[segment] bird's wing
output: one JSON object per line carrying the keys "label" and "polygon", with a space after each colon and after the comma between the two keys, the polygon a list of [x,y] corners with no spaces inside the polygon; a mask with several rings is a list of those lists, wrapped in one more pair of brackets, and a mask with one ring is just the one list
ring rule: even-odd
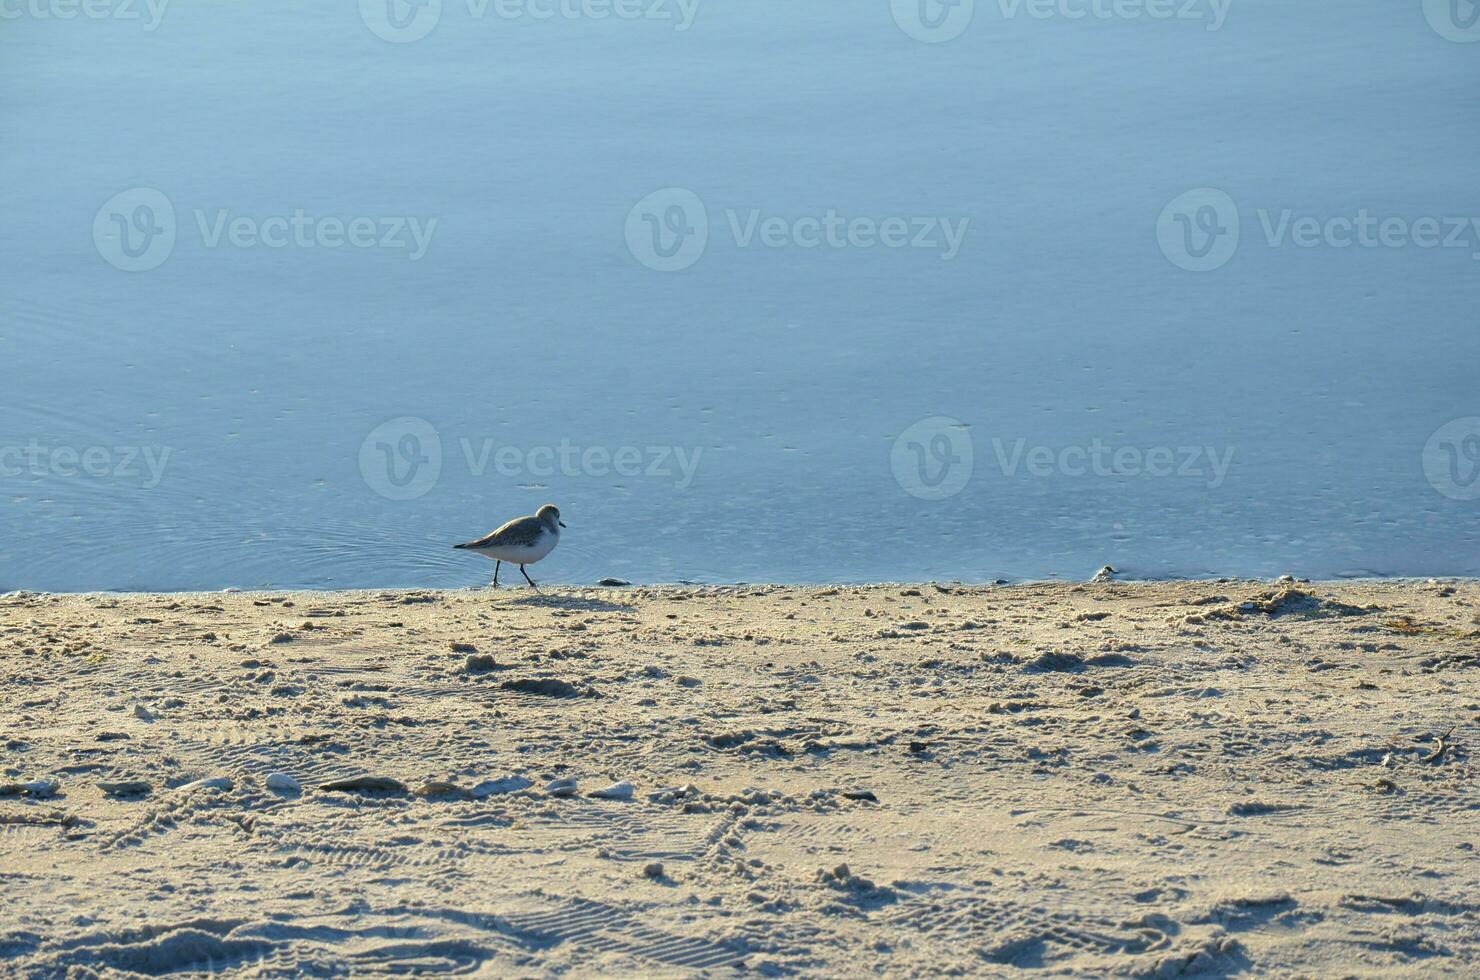
{"label": "bird's wing", "polygon": [[537,543],[542,532],[542,522],[534,517],[523,517],[509,521],[485,537],[461,546],[467,549],[513,546],[532,546]]}

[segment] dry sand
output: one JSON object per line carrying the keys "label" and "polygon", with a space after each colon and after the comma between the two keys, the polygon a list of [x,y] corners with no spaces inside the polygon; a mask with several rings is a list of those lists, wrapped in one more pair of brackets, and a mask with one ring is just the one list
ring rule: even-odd
{"label": "dry sand", "polygon": [[[1480,969],[1480,811],[1472,751],[1480,737],[1480,586],[1472,582],[1291,585],[1227,582],[1001,587],[752,588],[92,596],[0,597],[0,974],[45,975],[226,969],[272,975],[476,971],[487,975],[855,974],[1450,975]],[[626,782],[630,800],[589,795]],[[383,781],[323,788],[356,775]]]}

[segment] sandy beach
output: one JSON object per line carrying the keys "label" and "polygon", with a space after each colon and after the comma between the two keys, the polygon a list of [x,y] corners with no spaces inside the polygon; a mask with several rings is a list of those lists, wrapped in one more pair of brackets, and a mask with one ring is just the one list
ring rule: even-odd
{"label": "sandy beach", "polygon": [[1480,969],[1480,804],[1472,752],[1480,733],[1480,586],[1473,582],[1313,583],[1221,581],[1166,584],[570,589],[428,592],[48,596],[16,593],[0,599],[0,973],[42,976],[238,971],[250,974],[780,974],[1451,975]]}

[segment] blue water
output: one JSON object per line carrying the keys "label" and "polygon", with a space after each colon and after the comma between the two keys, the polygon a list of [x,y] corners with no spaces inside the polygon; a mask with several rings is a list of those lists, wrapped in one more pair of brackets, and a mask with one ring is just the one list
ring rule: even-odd
{"label": "blue water", "polygon": [[[514,6],[516,18],[446,0],[420,40],[386,41],[418,8],[276,1],[168,5],[152,30],[142,0],[136,17],[0,19],[0,355],[0,590],[461,586],[488,581],[489,565],[447,547],[552,501],[570,529],[534,577],[551,582],[977,580],[1087,576],[1107,561],[1130,575],[1480,575],[1480,227],[1460,224],[1480,214],[1480,48],[1440,2],[1232,0],[1215,30],[1211,0],[1190,8],[1201,20],[1034,16],[1007,0],[979,1],[959,36],[935,44],[903,0],[700,0],[684,30],[677,2],[638,2],[653,18],[534,17],[556,0]],[[1401,224],[1353,245],[1359,212]],[[926,5],[950,34],[962,13]]]}

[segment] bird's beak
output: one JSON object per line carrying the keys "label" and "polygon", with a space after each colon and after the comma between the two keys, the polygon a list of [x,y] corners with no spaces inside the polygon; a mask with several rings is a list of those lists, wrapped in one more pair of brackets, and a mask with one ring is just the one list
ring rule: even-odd
{"label": "bird's beak", "polygon": [[562,521],[557,521],[560,527],[564,528],[568,526]]}

